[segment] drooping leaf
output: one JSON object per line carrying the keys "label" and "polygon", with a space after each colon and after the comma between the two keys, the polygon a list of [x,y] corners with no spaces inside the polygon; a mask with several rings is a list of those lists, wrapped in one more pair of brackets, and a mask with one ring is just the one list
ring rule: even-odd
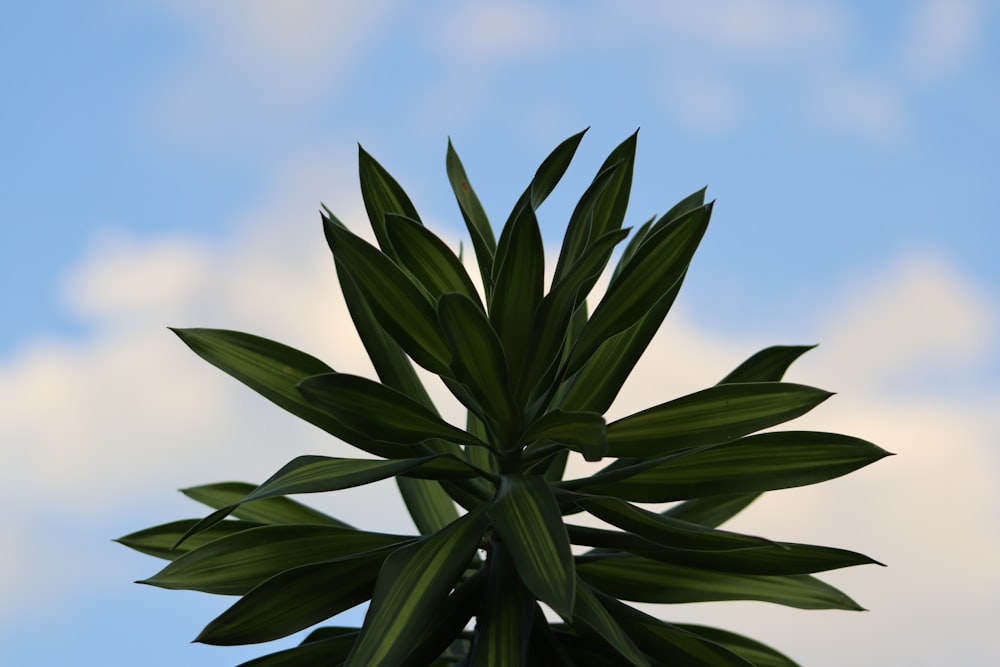
{"label": "drooping leaf", "polygon": [[[789,431],[757,434],[724,444],[696,449],[608,472],[599,473],[587,479],[564,483],[566,488],[613,496],[636,502],[666,502],[704,496],[737,492],[755,492],[808,485],[835,478],[861,468],[891,454],[862,439],[830,433]],[[636,474],[622,478],[634,469]]]}
{"label": "drooping leaf", "polygon": [[345,667],[376,667],[382,665],[397,665],[406,657],[446,600],[476,551],[486,526],[485,514],[478,512],[468,514],[441,531],[395,552],[387,559],[379,573],[375,591],[359,637]]}
{"label": "drooping leaf", "polygon": [[[351,528],[350,525],[319,511],[288,498],[280,497],[272,497],[245,503],[231,513],[236,517],[248,521],[267,524],[323,524]],[[241,482],[224,482],[180,489],[184,495],[214,509],[219,510],[241,503],[247,495],[257,489],[257,485]]]}
{"label": "drooping leaf", "polygon": [[358,635],[358,628],[329,628],[340,632],[332,633],[328,636],[310,641],[304,642],[298,646],[280,651],[242,663],[237,667],[314,667],[318,665],[332,665],[342,663],[349,653]]}
{"label": "drooping leaf", "polygon": [[198,519],[188,519],[160,525],[131,533],[115,540],[128,547],[146,554],[168,560],[173,560],[211,541],[243,531],[261,526],[263,524],[247,521],[224,521],[192,537],[175,549],[174,545],[197,523]]}
{"label": "drooping leaf", "polygon": [[722,384],[650,408],[613,422],[607,426],[608,452],[610,456],[650,458],[693,447],[730,441],[748,434],[798,417],[830,397],[832,393],[802,385],[774,382]]}
{"label": "drooping leaf", "polygon": [[272,576],[302,566],[352,556],[411,540],[405,536],[379,534],[322,525],[273,525],[243,530],[199,546],[174,560],[155,575],[140,582],[163,588],[193,590],[222,595],[243,595]]}
{"label": "drooping leaf", "polygon": [[379,569],[395,546],[358,555],[300,567],[276,575],[253,589],[205,627],[195,641],[215,645],[234,645],[258,643],[280,638],[311,626],[357,605],[371,597]]}
{"label": "drooping leaf", "polygon": [[298,386],[305,399],[317,408],[330,414],[343,423],[373,440],[400,443],[416,443],[432,438],[438,438],[467,445],[482,446],[486,444],[465,431],[449,424],[432,412],[403,393],[362,377],[344,374],[326,374],[309,377],[301,381]]}
{"label": "drooping leaf", "polygon": [[684,275],[696,248],[704,233],[710,217],[712,205],[708,204],[676,219],[673,223],[650,235],[601,300],[577,341],[568,364],[567,374],[571,374],[583,366],[605,340],[630,328],[650,312],[656,305]]}
{"label": "drooping leaf", "polygon": [[493,261],[496,250],[496,243],[491,224],[478,198],[470,184],[462,164],[449,139],[446,160],[447,173],[453,191],[471,237],[481,276],[488,294],[492,292]]}
{"label": "drooping leaf", "polygon": [[744,509],[762,494],[751,493],[749,494],[723,494],[691,499],[678,504],[664,511],[664,515],[681,520],[713,528],[721,525]]}
{"label": "drooping leaf", "polygon": [[435,373],[447,373],[448,350],[439,330],[434,309],[424,292],[387,256],[331,219],[324,218],[324,228],[328,243],[336,259],[361,291],[378,322],[415,362]]}
{"label": "drooping leaf", "polygon": [[586,584],[578,580],[574,624],[580,621],[614,648],[630,664],[640,667],[649,667],[650,663],[646,657],[608,611],[595,596]]}
{"label": "drooping leaf", "polygon": [[722,646],[751,662],[756,667],[800,667],[796,662],[772,648],[762,643],[738,634],[716,628],[699,625],[681,624],[676,624],[675,627],[699,636]]}
{"label": "drooping leaf", "polygon": [[583,454],[587,461],[598,461],[607,451],[607,444],[605,436],[605,423],[601,414],[590,412],[568,412],[556,409],[547,413],[530,426],[523,437],[523,442],[528,443],[538,440],[550,440]]}
{"label": "drooping leaf", "polygon": [[526,587],[539,599],[565,618],[572,618],[575,593],[575,579],[569,541],[558,506],[547,483],[541,477],[504,475],[496,501],[489,511],[491,521],[512,556],[517,570]]}
{"label": "drooping leaf", "polygon": [[387,214],[398,214],[419,222],[419,215],[403,189],[398,183],[372,156],[359,146],[359,177],[363,200],[376,238],[384,253],[391,253],[391,243],[387,235],[385,218]]}
{"label": "drooping leaf", "polygon": [[475,640],[472,649],[473,664],[488,665],[492,667],[520,667],[526,663],[536,603],[534,597],[526,590],[519,577],[512,558],[503,542],[494,539],[489,548],[488,566],[489,576],[485,596],[481,601],[481,616],[477,619]]}
{"label": "drooping leaf", "polygon": [[470,650],[469,642],[462,640],[456,640],[479,608],[487,583],[487,572],[481,567],[476,572],[459,583],[448,598],[435,613],[434,622],[426,628],[415,645],[402,663],[400,667],[422,667],[426,665],[438,665],[443,660],[448,665],[456,664],[460,656],[466,656]]}
{"label": "drooping leaf", "polygon": [[746,549],[707,552],[678,549],[629,549],[630,553],[665,562],[715,571],[758,575],[789,575],[810,574],[848,567],[869,564],[881,564],[871,558],[857,552],[827,547],[781,542],[771,545]]}
{"label": "drooping leaf", "polygon": [[394,214],[387,214],[386,219],[387,232],[399,265],[411,273],[430,296],[435,299],[446,293],[454,292],[465,295],[482,309],[478,294],[472,281],[459,260],[443,241],[424,226],[405,217]]}
{"label": "drooping leaf", "polygon": [[677,565],[631,555],[578,556],[576,567],[579,576],[589,584],[616,598],[639,602],[662,603],[682,603],[727,600],[758,600],[804,609],[843,609],[861,611],[861,607],[839,590],[809,575],[763,576],[721,572]]}

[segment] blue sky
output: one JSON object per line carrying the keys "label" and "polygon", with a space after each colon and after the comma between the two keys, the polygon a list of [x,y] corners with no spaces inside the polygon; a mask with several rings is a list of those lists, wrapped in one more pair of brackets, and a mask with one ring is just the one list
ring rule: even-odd
{"label": "blue sky", "polygon": [[[7,3],[0,11],[0,283],[5,315],[0,340],[0,438],[7,460],[0,470],[7,530],[0,583],[0,664],[231,665],[267,649],[217,649],[187,643],[228,601],[136,586],[158,563],[108,541],[153,523],[199,514],[175,488],[225,479],[261,480],[297,454],[347,451],[266,405],[190,355],[165,327],[214,326],[247,330],[304,348],[341,369],[369,373],[344,317],[317,219],[320,200],[357,228],[365,225],[355,178],[358,141],[406,186],[423,217],[456,244],[464,234],[444,173],[444,148],[450,135],[492,219],[502,221],[540,160],[567,135],[591,127],[565,182],[539,212],[547,239],[554,242],[575,200],[611,148],[639,127],[639,152],[628,224],[637,224],[706,184],[718,207],[670,322],[614,409],[629,412],[714,382],[756,349],[774,343],[820,343],[790,378],[839,392],[802,425],[846,432],[875,441],[900,455],[841,481],[767,497],[735,526],[781,539],[827,543],[865,552],[891,565],[828,576],[873,611],[862,615],[792,611],[748,603],[662,610],[665,616],[710,622],[768,640],[808,665],[989,665],[993,642],[989,620],[1000,589],[1000,502],[998,306],[997,212],[1000,208],[1000,11],[988,0],[922,0],[905,3],[767,0],[684,2],[461,2],[177,1]],[[391,486],[316,501],[373,529],[403,529]]]}

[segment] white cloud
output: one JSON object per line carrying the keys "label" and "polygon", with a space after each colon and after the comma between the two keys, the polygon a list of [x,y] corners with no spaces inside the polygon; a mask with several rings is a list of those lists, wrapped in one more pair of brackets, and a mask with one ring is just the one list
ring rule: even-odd
{"label": "white cloud", "polygon": [[457,58],[466,66],[479,67],[504,61],[518,61],[556,50],[565,44],[565,22],[553,11],[540,5],[516,2],[501,3],[471,3],[458,5],[456,11],[449,13],[435,34],[435,46],[447,51],[449,59]]}
{"label": "white cloud", "polygon": [[963,65],[978,46],[982,36],[982,28],[987,22],[986,5],[978,0],[925,0],[917,4],[909,18],[901,52],[903,63],[913,78],[922,83],[933,83],[951,75]]}
{"label": "white cloud", "polygon": [[891,79],[865,79],[852,75],[839,75],[825,74],[812,89],[808,111],[811,116],[832,129],[845,132],[879,144],[894,144],[910,132],[909,110],[905,95]]}
{"label": "white cloud", "polygon": [[[255,213],[241,215],[229,238],[210,244],[192,237],[147,241],[108,237],[74,273],[72,294],[81,316],[93,321],[95,337],[83,342],[42,341],[0,369],[0,440],[11,443],[0,480],[10,498],[31,497],[9,527],[8,560],[59,573],[61,553],[33,525],[56,517],[78,533],[127,515],[130,531],[137,515],[162,521],[166,502],[177,517],[199,512],[172,490],[176,487],[227,479],[259,480],[299,453],[349,454],[349,450],[268,404],[192,355],[163,328],[167,325],[229,327],[267,335],[318,355],[340,370],[370,374],[341,302],[316,218],[315,201],[323,197],[348,221],[363,219],[356,191],[327,191],[331,183],[345,182],[329,164],[348,161],[309,157],[288,166],[277,193]],[[932,383],[919,384],[919,370],[947,365],[962,369],[988,360],[996,336],[989,323],[993,306],[958,270],[939,258],[913,255],[871,276],[822,306],[832,314],[816,336],[824,344],[792,369],[790,379],[842,391],[802,422],[803,427],[826,428],[867,438],[901,455],[852,476],[812,488],[774,493],[734,525],[781,539],[819,542],[859,550],[890,563],[888,571],[873,567],[827,576],[872,609],[871,615],[813,614],[754,605],[706,605],[660,612],[679,618],[700,619],[768,639],[808,664],[918,664],[925,647],[904,640],[912,631],[962,634],[964,649],[988,651],[993,639],[978,631],[976,612],[1000,591],[985,575],[1000,554],[995,525],[999,461],[989,444],[1000,426],[992,411],[1000,391],[943,393]],[[708,332],[681,312],[675,312],[655,341],[612,412],[618,416],[712,384],[751,353],[773,341],[749,340],[738,332]],[[403,530],[398,495],[388,486],[307,499],[372,529]],[[0,615],[20,608],[29,593],[15,581],[2,580]],[[56,574],[46,580],[47,596],[73,594],[75,583]],[[918,381],[904,393],[889,392],[886,381],[916,373]]]}
{"label": "white cloud", "polygon": [[341,76],[359,62],[393,5],[392,0],[373,0],[362,3],[333,3],[320,0],[292,0],[276,4],[267,0],[227,0],[211,3],[186,1],[163,3],[163,7],[191,29],[196,45],[187,61],[169,74],[149,103],[154,129],[166,132],[171,139],[190,138],[205,142],[218,135],[243,134],[265,122],[295,117],[339,82]]}

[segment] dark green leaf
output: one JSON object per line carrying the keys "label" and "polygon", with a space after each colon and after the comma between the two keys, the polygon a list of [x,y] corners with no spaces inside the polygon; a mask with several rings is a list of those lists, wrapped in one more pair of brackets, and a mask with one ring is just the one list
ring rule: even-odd
{"label": "dark green leaf", "polygon": [[[323,524],[351,528],[350,525],[291,499],[280,497],[276,497],[247,502],[231,513],[236,517],[249,521],[268,524]],[[225,482],[180,489],[184,495],[198,502],[218,510],[241,503],[245,497],[257,489],[257,485],[241,482]]]}
{"label": "dark green leaf", "polygon": [[492,291],[493,261],[496,248],[496,243],[492,228],[480,202],[470,184],[462,164],[449,139],[446,161],[447,174],[453,191],[470,234],[482,278],[488,293]]}
{"label": "dark green leaf", "polygon": [[568,412],[557,409],[547,413],[531,425],[523,437],[524,442],[551,440],[583,454],[587,461],[598,461],[607,451],[607,443],[605,437],[605,423],[601,414],[590,412]]}
{"label": "dark green leaf", "polygon": [[432,298],[437,299],[443,294],[451,292],[463,294],[479,305],[479,296],[472,281],[459,260],[443,241],[424,226],[407,218],[389,213],[386,217],[386,227],[398,263],[411,274]]}
{"label": "dark green leaf", "polygon": [[323,223],[327,239],[336,260],[348,273],[361,292],[379,323],[415,362],[435,373],[447,373],[448,350],[439,330],[435,311],[424,292],[387,256],[328,217]]}
{"label": "dark green leaf", "polygon": [[272,576],[297,567],[351,556],[396,544],[411,539],[403,536],[379,534],[322,525],[277,525],[257,527],[217,539],[188,552],[170,563],[155,575],[141,582],[163,588],[193,590],[222,595],[243,595]]}
{"label": "dark green leaf", "polygon": [[741,656],[750,662],[756,667],[800,667],[797,663],[770,647],[747,637],[716,628],[698,625],[676,624],[676,628],[695,634],[720,645]]}
{"label": "dark green leaf", "polygon": [[466,515],[448,527],[411,545],[398,550],[388,558],[380,571],[372,600],[361,633],[345,666],[375,667],[381,665],[399,665],[404,657],[412,650],[445,602],[475,553],[486,526],[485,515],[477,512]]}
{"label": "dark green leaf", "polygon": [[572,374],[586,363],[603,342],[633,326],[651,311],[661,299],[668,296],[672,287],[682,278],[705,231],[711,214],[712,203],[683,215],[662,229],[651,234],[603,297],[577,341],[569,362],[567,373]]}
{"label": "dark green leaf", "polygon": [[748,434],[798,417],[830,397],[832,393],[802,385],[774,382],[721,384],[639,412],[609,424],[607,428],[608,452],[609,456],[650,458],[693,447],[730,441]]}
{"label": "dark green leaf", "polygon": [[301,381],[298,386],[304,397],[315,407],[328,413],[350,428],[363,434],[373,440],[400,443],[416,443],[432,438],[438,438],[468,445],[486,445],[482,441],[463,430],[449,424],[425,407],[401,392],[362,377],[344,374],[328,374],[314,376]]}
{"label": "dark green leaf", "polygon": [[314,667],[318,665],[338,665],[344,661],[352,648],[359,631],[355,628],[329,628],[333,630],[344,630],[330,636],[304,643],[296,647],[277,652],[243,663],[237,667]]}
{"label": "dark green leaf", "polygon": [[758,600],[804,609],[836,609],[863,610],[860,606],[840,591],[808,575],[764,576],[729,573],[682,566],[631,555],[627,556],[581,557],[576,565],[579,576],[589,584],[616,598],[640,602],[663,603],[681,603],[726,600]]}
{"label": "dark green leaf", "polygon": [[512,217],[516,216],[518,207],[529,206],[536,210],[552,191],[562,177],[568,167],[583,136],[587,130],[583,130],[567,139],[554,149],[541,164],[528,187],[519,200]]}
{"label": "dark green leaf", "polygon": [[261,526],[260,523],[245,521],[224,521],[193,536],[175,549],[174,545],[197,523],[198,519],[188,519],[160,525],[132,533],[117,539],[116,541],[130,548],[162,559],[173,560],[194,549],[214,540],[243,531]]}
{"label": "dark green leaf", "polygon": [[[666,502],[710,495],[763,491],[814,484],[846,474],[890,455],[871,443],[860,439],[837,434],[816,432],[777,432],[753,435],[729,443],[692,450],[660,459],[596,475],[586,480],[578,480],[565,484],[570,489],[585,488],[591,492],[639,502]],[[638,471],[634,475],[621,479],[630,470]],[[602,479],[617,479],[608,483],[602,483]]]}
{"label": "dark green leaf", "polygon": [[489,514],[495,528],[510,552],[522,581],[536,597],[566,619],[572,618],[575,591],[575,578],[569,541],[559,508],[548,485],[543,478],[535,476],[524,477],[504,475],[497,498]]}
{"label": "dark green leaf", "polygon": [[855,552],[827,547],[789,543],[777,543],[763,547],[725,551],[693,551],[677,549],[656,549],[647,551],[642,549],[628,549],[631,553],[666,562],[717,571],[761,575],[787,575],[808,574],[867,564],[881,564],[871,558]]}
{"label": "dark green leaf", "polygon": [[[413,649],[407,656],[401,667],[423,667],[427,665],[438,665],[439,656],[449,656],[466,655],[471,651],[464,641],[456,641],[470,620],[477,612],[486,589],[487,575],[485,568],[480,568],[476,573],[459,583],[447,600],[435,613],[434,621],[424,632]],[[454,664],[456,660],[450,660],[447,664]]]}
{"label": "dark green leaf", "polygon": [[477,618],[475,641],[473,647],[473,664],[495,667],[520,667],[526,664],[528,647],[534,618],[535,598],[526,590],[519,577],[512,558],[504,544],[494,539],[490,546],[488,560],[489,578],[485,597],[480,601],[481,616]]}
{"label": "dark green leaf", "polygon": [[403,476],[396,476],[396,482],[407,509],[419,532],[424,536],[436,532],[456,519],[458,515],[454,502],[438,481],[434,480],[419,479]]}
{"label": "dark green leaf", "polygon": [[216,645],[234,645],[258,643],[280,638],[304,629],[353,607],[370,598],[382,563],[395,547],[390,547],[355,556],[299,567],[274,576],[255,588],[206,626],[195,641]]}
{"label": "dark green leaf", "polygon": [[419,215],[403,189],[383,167],[359,145],[359,174],[362,196],[376,239],[384,252],[391,253],[391,243],[387,236],[385,218],[387,214],[398,214],[419,222]]}
{"label": "dark green leaf", "polygon": [[744,509],[762,494],[752,493],[750,494],[725,494],[687,500],[674,506],[663,512],[666,516],[712,528],[721,525]]}
{"label": "dark green leaf", "polygon": [[743,382],[776,382],[781,380],[790,365],[803,354],[817,346],[773,346],[760,351],[745,361],[733,371],[721,380],[719,384]]}
{"label": "dark green leaf", "polygon": [[578,581],[576,604],[574,612],[574,624],[578,621],[583,623],[621,654],[630,664],[649,667],[650,663],[645,656],[636,646],[632,640],[590,590],[588,586]]}

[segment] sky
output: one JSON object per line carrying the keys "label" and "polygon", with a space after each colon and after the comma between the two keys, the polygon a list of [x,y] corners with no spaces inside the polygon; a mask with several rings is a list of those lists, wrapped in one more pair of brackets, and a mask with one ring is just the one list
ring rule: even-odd
{"label": "sky", "polygon": [[[658,607],[661,617],[714,624],[767,641],[806,666],[991,665],[995,659],[995,607],[1000,595],[1000,297],[997,215],[1000,205],[1000,7],[987,0],[916,0],[909,2],[750,0],[575,2],[400,2],[103,0],[87,3],[45,0],[0,7],[0,284],[4,317],[0,333],[0,483],[5,533],[0,565],[0,663],[7,665],[227,665],[288,645],[218,648],[189,643],[232,600],[134,585],[161,564],[110,541],[136,529],[204,513],[175,489],[223,480],[261,481],[300,453],[351,456],[351,449],[287,415],[191,355],[166,327],[206,326],[250,331],[301,348],[343,371],[372,375],[344,310],[319,222],[320,201],[360,233],[367,227],[357,184],[357,145],[374,155],[407,190],[426,222],[456,247],[466,236],[443,169],[450,136],[488,213],[502,222],[542,158],[564,138],[590,127],[566,180],[539,211],[545,239],[555,247],[573,204],[610,150],[640,127],[633,191],[626,225],[637,225],[704,185],[718,203],[674,310],[609,415],[620,416],[711,385],[753,352],[772,344],[820,344],[793,367],[787,379],[837,392],[794,427],[843,432],[870,440],[898,455],[821,486],[770,493],[728,525],[734,529],[861,551],[885,563],[826,574],[869,612],[796,611],[752,602]],[[409,530],[395,487],[385,484],[307,500],[370,530]]]}

